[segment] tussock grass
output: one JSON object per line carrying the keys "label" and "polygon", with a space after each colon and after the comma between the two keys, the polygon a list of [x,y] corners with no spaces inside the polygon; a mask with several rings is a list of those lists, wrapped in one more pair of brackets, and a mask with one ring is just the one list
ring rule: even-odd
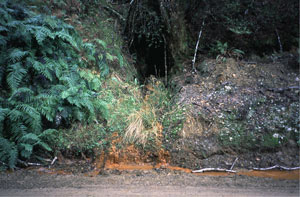
{"label": "tussock grass", "polygon": [[163,127],[166,122],[169,131],[169,126],[173,121],[179,122],[176,120],[172,120],[182,112],[178,110],[176,106],[171,103],[170,94],[161,81],[154,78],[151,78],[146,86],[124,80],[121,76],[116,73],[113,73],[103,86],[104,88],[100,97],[102,101],[105,101],[108,107],[108,112],[106,117],[107,121],[107,126],[109,126],[110,130],[119,132],[123,137],[123,142],[128,143],[139,144],[143,146],[149,145],[155,148],[161,139],[164,127]]}
{"label": "tussock grass", "polygon": [[159,135],[158,133],[159,131],[158,125],[159,125],[157,116],[156,115],[156,109],[154,108],[149,108],[148,103],[143,104],[147,107],[143,107],[138,111],[131,113],[129,117],[128,118],[128,122],[129,124],[125,132],[124,137],[124,141],[129,142],[136,142],[141,144],[144,146],[150,138],[155,140],[156,142]]}

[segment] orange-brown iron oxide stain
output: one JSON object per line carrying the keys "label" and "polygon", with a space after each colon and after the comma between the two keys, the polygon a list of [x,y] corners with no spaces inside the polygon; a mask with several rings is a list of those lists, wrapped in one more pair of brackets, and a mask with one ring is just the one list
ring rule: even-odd
{"label": "orange-brown iron oxide stain", "polygon": [[154,167],[152,165],[148,164],[138,164],[140,165],[136,164],[135,165],[133,164],[124,164],[121,163],[117,164],[110,164],[106,166],[107,169],[111,169],[124,170],[152,170]]}
{"label": "orange-brown iron oxide stain", "polygon": [[252,170],[248,171],[243,171],[235,173],[219,172],[209,172],[199,173],[195,173],[195,175],[202,176],[221,176],[238,175],[251,176],[256,177],[267,178],[280,179],[295,180],[299,180],[299,178],[300,170],[286,171],[275,170],[261,171]]}
{"label": "orange-brown iron oxide stain", "polygon": [[[170,166],[171,157],[168,151],[166,151],[162,148],[158,149],[156,153],[154,153],[156,157],[155,164],[149,159],[152,153],[143,153],[137,148],[133,145],[127,145],[121,149],[117,148],[117,144],[121,143],[122,139],[117,133],[114,133],[111,138],[111,147],[107,153],[101,151],[99,156],[95,159],[95,169],[93,172],[89,172],[86,176],[96,176],[100,173],[102,169],[114,169],[122,171],[125,170],[151,170],[157,168],[168,169],[176,171],[181,171],[187,173],[192,173],[192,169],[183,168],[175,166]],[[241,171],[236,173],[218,172],[214,172],[194,173],[195,175],[202,176],[228,176],[241,175],[258,177],[280,179],[299,180],[299,176],[300,170],[288,171],[273,170],[265,171],[255,171],[251,170],[249,171]],[[161,139],[162,137],[160,132],[158,132],[157,142],[157,147],[161,147]]]}
{"label": "orange-brown iron oxide stain", "polygon": [[234,175],[234,173],[222,172],[218,172],[213,171],[209,172],[197,173],[192,173],[198,176],[225,176]]}
{"label": "orange-brown iron oxide stain", "polygon": [[269,178],[278,179],[282,179],[295,180],[299,180],[299,178],[300,170],[285,171],[275,170],[261,171],[257,171],[253,170],[255,171],[251,171],[239,172],[236,174],[241,175],[251,176],[260,177]]}
{"label": "orange-brown iron oxide stain", "polygon": [[182,171],[186,173],[191,173],[192,171],[192,170],[185,168],[178,167],[174,166],[166,166],[166,168],[171,170],[178,171]]}

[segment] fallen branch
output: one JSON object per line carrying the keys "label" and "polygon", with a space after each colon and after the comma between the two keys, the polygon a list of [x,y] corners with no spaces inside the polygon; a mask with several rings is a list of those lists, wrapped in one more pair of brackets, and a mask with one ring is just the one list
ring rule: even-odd
{"label": "fallen branch", "polygon": [[194,173],[200,173],[213,171],[222,172],[226,172],[235,173],[237,172],[233,170],[229,170],[220,168],[203,168],[205,169],[195,170],[191,172]]}
{"label": "fallen branch", "polygon": [[38,163],[34,163],[28,162],[27,164],[30,166],[42,166],[42,164]]}
{"label": "fallen branch", "polygon": [[197,70],[195,68],[196,57],[198,49],[199,43],[202,33],[205,22],[205,19],[203,19],[203,20],[200,32],[199,31],[198,39],[195,50],[194,57],[192,61],[192,67],[193,71]]}
{"label": "fallen branch", "polygon": [[234,167],[234,166],[236,163],[238,159],[238,156],[233,163],[230,169],[231,171]]}
{"label": "fallen branch", "polygon": [[30,166],[42,166],[42,164],[36,163],[26,162],[18,159],[18,162],[22,164],[27,167]]}
{"label": "fallen branch", "polygon": [[300,167],[293,167],[291,168],[278,165],[275,165],[275,166],[264,168],[252,168],[255,170],[265,171],[268,170],[276,169],[276,168],[290,171],[291,170],[295,170],[300,169]]}

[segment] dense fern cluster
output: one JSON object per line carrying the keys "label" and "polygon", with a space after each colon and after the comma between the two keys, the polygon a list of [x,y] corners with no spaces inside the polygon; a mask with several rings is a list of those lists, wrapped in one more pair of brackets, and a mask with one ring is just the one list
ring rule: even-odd
{"label": "dense fern cluster", "polygon": [[[84,44],[72,26],[66,24],[54,17],[41,15],[36,15],[24,6],[11,3],[13,1],[1,1],[0,6],[0,161],[0,165],[12,168],[16,165],[18,159],[27,159],[34,156],[35,150],[42,148],[50,151],[51,149],[47,144],[47,139],[56,128],[69,126],[72,121],[90,122],[94,120],[99,109],[96,98],[100,85],[100,79],[92,73],[85,70],[85,60],[96,61],[92,56],[95,50],[91,44]],[[88,50],[89,55],[85,58],[80,57]]]}

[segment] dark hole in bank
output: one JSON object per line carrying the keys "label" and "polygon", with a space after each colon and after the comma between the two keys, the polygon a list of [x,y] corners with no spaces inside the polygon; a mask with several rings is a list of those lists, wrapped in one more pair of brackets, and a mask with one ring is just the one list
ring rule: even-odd
{"label": "dark hole in bank", "polygon": [[[134,40],[137,40],[133,42],[131,47],[130,48],[130,52],[136,56],[137,63],[136,65],[139,75],[141,81],[144,81],[152,75],[158,78],[164,78],[166,74],[168,75],[174,63],[172,56],[168,47],[168,44],[164,42],[166,41],[161,40],[158,44],[153,45],[151,42],[147,41],[148,39],[142,37]],[[167,68],[167,73],[166,71]]]}

